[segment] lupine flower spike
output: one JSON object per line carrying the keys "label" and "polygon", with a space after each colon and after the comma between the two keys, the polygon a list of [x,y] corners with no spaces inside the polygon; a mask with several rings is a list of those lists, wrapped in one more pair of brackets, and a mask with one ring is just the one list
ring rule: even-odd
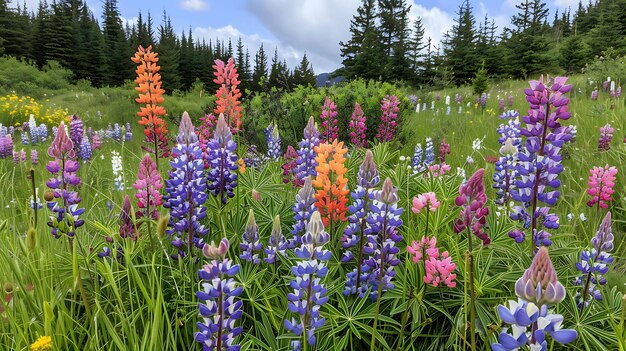
{"label": "lupine flower spike", "polygon": [[207,176],[208,190],[214,195],[220,197],[222,204],[226,204],[228,198],[234,197],[234,189],[237,185],[237,158],[236,151],[237,145],[232,138],[232,134],[226,122],[223,114],[221,114],[218,120],[216,130],[212,139],[207,145],[207,159],[211,168]]}
{"label": "lupine flower spike", "polygon": [[334,102],[331,102],[330,98],[327,95],[325,102],[322,108],[322,112],[320,116],[321,122],[320,128],[321,136],[320,135],[321,140],[327,143],[330,143],[338,138],[338,131],[337,108]]}
{"label": "lupine flower spike", "polygon": [[252,209],[250,209],[248,219],[246,225],[245,230],[242,236],[242,241],[240,245],[240,248],[242,252],[239,256],[242,259],[249,262],[253,262],[255,264],[259,264],[260,262],[259,254],[256,252],[260,252],[263,250],[263,246],[259,239],[259,232],[258,227],[256,223],[254,213]]}
{"label": "lupine flower spike", "polygon": [[615,180],[618,172],[617,168],[606,165],[605,167],[593,167],[590,171],[590,175],[588,181],[588,185],[587,194],[593,197],[587,202],[588,207],[592,207],[598,203],[598,207],[604,209],[608,208],[608,204],[612,201],[612,195],[614,192]]}
{"label": "lupine flower spike", "polygon": [[215,60],[213,66],[215,79],[212,81],[220,86],[216,92],[216,107],[213,114],[217,115],[224,114],[228,121],[232,133],[237,133],[241,128],[242,121],[241,104],[241,93],[238,87],[240,83],[238,76],[237,69],[233,58],[229,58],[226,64],[220,60]]}
{"label": "lupine flower spike", "polygon": [[613,137],[614,129],[610,124],[606,124],[605,126],[601,127],[600,128],[600,135],[598,143],[598,151],[606,151],[610,150],[612,137]]}
{"label": "lupine flower spike", "polygon": [[285,163],[281,167],[283,170],[283,183],[292,183],[294,186],[299,187],[303,185],[303,181],[298,178],[295,172],[297,166],[297,162],[299,155],[291,145],[287,146],[287,150],[283,156]]}
{"label": "lupine flower spike", "polygon": [[383,111],[382,115],[381,120],[376,138],[381,142],[385,142],[392,141],[394,137],[397,125],[397,119],[399,110],[399,106],[400,102],[395,95],[387,95],[381,102],[381,111]]}
{"label": "lupine flower spike", "polygon": [[204,265],[197,273],[202,283],[202,289],[195,294],[201,302],[198,305],[202,321],[196,323],[199,331],[195,333],[195,341],[201,344],[204,351],[239,351],[241,346],[234,344],[235,338],[242,333],[243,327],[235,327],[235,323],[243,314],[243,303],[238,297],[244,289],[237,286],[234,276],[239,273],[240,265],[233,265],[233,261],[226,257],[229,246],[228,240],[224,238],[217,247],[213,243],[204,245],[202,251],[205,256],[210,259],[209,263]]}
{"label": "lupine flower spike", "polygon": [[366,118],[361,107],[357,102],[354,106],[354,111],[348,126],[349,130],[349,134],[351,143],[357,147],[361,148],[367,146],[366,133],[365,135],[367,129],[366,124]]}
{"label": "lupine flower spike", "polygon": [[265,248],[265,252],[267,256],[264,260],[269,264],[274,263],[278,261],[280,255],[284,256],[286,250],[288,246],[288,243],[282,233],[280,217],[278,214],[274,219],[271,233],[267,247]]}
{"label": "lupine flower spike", "polygon": [[137,179],[133,186],[137,191],[136,197],[138,200],[138,206],[140,209],[136,214],[137,218],[145,218],[157,220],[159,216],[158,207],[163,204],[163,198],[159,190],[164,187],[160,175],[157,170],[154,160],[151,159],[149,154],[146,154],[141,161],[139,166]]}
{"label": "lupine flower spike", "polygon": [[301,235],[303,235],[307,228],[312,214],[316,211],[315,205],[316,201],[314,197],[315,193],[310,175],[304,178],[304,185],[298,192],[296,195],[296,199],[295,203],[292,207],[295,222],[291,232],[293,237],[288,240],[288,247],[293,249],[301,244]]}
{"label": "lupine flower spike", "polygon": [[320,135],[315,124],[314,118],[311,116],[304,130],[304,138],[299,143],[297,165],[295,170],[297,177],[300,181],[304,181],[304,178],[308,176],[315,177],[317,174],[316,168],[318,164],[316,160],[316,153],[314,149],[316,147],[320,144]]}

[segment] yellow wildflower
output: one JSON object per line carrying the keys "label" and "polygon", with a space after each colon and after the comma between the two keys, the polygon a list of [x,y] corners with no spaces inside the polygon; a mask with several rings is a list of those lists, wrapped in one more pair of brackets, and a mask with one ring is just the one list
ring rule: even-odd
{"label": "yellow wildflower", "polygon": [[51,350],[52,348],[52,338],[49,336],[40,336],[35,342],[30,345],[30,350],[33,351],[40,351]]}

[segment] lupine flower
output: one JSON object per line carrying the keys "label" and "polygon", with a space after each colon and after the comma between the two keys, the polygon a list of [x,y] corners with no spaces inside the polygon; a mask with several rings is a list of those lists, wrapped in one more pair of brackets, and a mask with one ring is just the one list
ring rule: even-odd
{"label": "lupine flower", "polygon": [[621,86],[618,86],[616,92],[616,96],[617,98],[621,98],[622,88]]}
{"label": "lupine flower", "polygon": [[126,142],[132,141],[133,137],[132,128],[129,122],[127,122],[125,126],[124,141],[128,141]]}
{"label": "lupine flower", "polygon": [[446,141],[445,138],[443,138],[440,144],[439,153],[439,159],[440,163],[445,163],[445,159],[446,155],[449,155],[451,151],[450,146]]}
{"label": "lupine flower", "polygon": [[315,205],[320,213],[325,227],[330,226],[330,231],[332,236],[333,227],[331,223],[338,221],[346,221],[345,215],[347,211],[348,180],[345,176],[347,169],[344,164],[347,150],[344,146],[343,142],[338,142],[336,139],[331,142],[321,144],[313,149],[318,154],[315,159],[318,164],[316,168],[317,175],[312,182],[313,186],[318,189],[315,195],[316,201]]}
{"label": "lupine flower", "polygon": [[119,231],[121,238],[129,238],[133,240],[136,240],[138,236],[138,233],[134,224],[131,217],[132,215],[132,208],[130,198],[125,194],[123,205],[120,213],[119,220],[120,227]]}
{"label": "lupine flower", "polygon": [[435,155],[433,143],[431,138],[426,138],[425,144],[425,154],[424,165],[427,166],[433,164],[435,160]]}
{"label": "lupine flower", "polygon": [[606,151],[610,150],[610,144],[613,136],[614,128],[609,124],[604,125],[606,126],[600,127],[600,135],[598,143],[598,150],[601,151]]}
{"label": "lupine flower", "polygon": [[597,89],[595,90],[593,90],[591,94],[591,100],[594,101],[598,99],[599,94]]}
{"label": "lupine flower", "polygon": [[102,144],[101,138],[99,134],[94,134],[92,137],[92,148],[93,150],[97,150],[101,148],[101,144]]}
{"label": "lupine flower", "polygon": [[172,238],[171,242],[178,252],[172,256],[176,259],[189,255],[193,256],[193,246],[201,250],[204,245],[204,238],[209,231],[201,222],[206,216],[206,208],[204,204],[207,198],[204,171],[203,153],[199,145],[199,141],[188,113],[184,112],[182,116],[177,139],[177,146],[172,149],[173,158],[170,162],[171,168],[169,172],[169,179],[165,182],[166,190],[164,207],[170,209],[170,214],[167,233]]}
{"label": "lupine flower", "polygon": [[407,252],[412,256],[412,261],[415,263],[419,263],[427,260],[432,257],[436,258],[439,257],[439,251],[436,245],[436,237],[429,238],[424,235],[420,241],[413,241],[412,244],[406,247]]}
{"label": "lupine flower", "polygon": [[148,146],[143,146],[144,150],[155,155],[155,164],[158,170],[158,158],[163,157],[167,157],[169,153],[167,134],[168,133],[165,122],[161,117],[166,114],[166,110],[161,106],[164,100],[163,95],[165,91],[161,86],[161,75],[159,74],[160,66],[157,64],[158,60],[158,54],[151,51],[152,47],[151,45],[144,49],[140,44],[137,51],[131,59],[134,63],[138,64],[136,71],[137,77],[134,81],[139,85],[134,89],[139,92],[139,97],[135,99],[136,102],[143,105],[137,115],[142,118],[138,123],[145,127],[144,132]]}
{"label": "lupine flower", "polygon": [[235,327],[235,323],[243,314],[242,308],[243,303],[240,299],[236,299],[243,291],[243,287],[238,287],[233,277],[239,273],[240,265],[234,265],[232,260],[226,258],[229,246],[228,240],[224,237],[217,248],[212,242],[211,245],[205,244],[202,251],[211,261],[198,271],[198,275],[202,283],[202,289],[195,294],[201,302],[197,304],[203,321],[196,323],[199,331],[194,334],[195,341],[203,345],[203,350],[228,351],[240,351],[240,346],[234,344],[234,339],[243,332],[243,327]]}
{"label": "lupine flower", "polygon": [[442,164],[434,164],[427,167],[428,173],[427,171],[426,176],[434,178],[437,178],[444,175],[451,170],[451,166],[445,163],[440,163]]}
{"label": "lupine flower", "polygon": [[576,263],[576,269],[580,271],[582,275],[575,279],[574,285],[582,287],[582,291],[577,291],[576,298],[579,308],[583,308],[583,303],[586,307],[592,300],[602,300],[602,293],[597,286],[605,285],[608,281],[602,276],[608,272],[608,267],[614,260],[610,253],[614,247],[614,237],[611,227],[611,212],[609,211],[605,216],[595,236],[591,239],[592,248],[581,252],[581,261]]}
{"label": "lupine flower", "polygon": [[427,284],[431,284],[434,288],[439,287],[440,284],[445,284],[448,288],[453,288],[457,285],[455,281],[457,275],[453,273],[456,269],[456,264],[452,262],[452,259],[449,255],[448,251],[444,251],[439,257],[429,257],[425,262],[424,266],[425,270],[424,281]]}
{"label": "lupine flower", "polygon": [[296,195],[296,202],[292,207],[295,222],[291,231],[293,238],[289,239],[289,248],[294,248],[301,244],[301,234],[303,234],[308,226],[312,213],[316,211],[315,202],[316,204],[315,196],[315,191],[312,184],[311,176],[305,176],[303,187],[299,189]]}
{"label": "lupine flower", "polygon": [[381,118],[381,123],[380,123],[376,137],[380,142],[385,142],[392,141],[394,137],[396,131],[400,100],[394,95],[387,95],[381,102],[381,111],[383,111]]}
{"label": "lupine flower", "polygon": [[500,99],[499,102],[499,107],[500,111],[504,111],[505,107],[505,103],[504,99]]}
{"label": "lupine flower", "polygon": [[31,114],[29,117],[28,126],[28,130],[30,134],[31,138],[31,144],[35,144],[39,141],[44,141],[40,139],[39,132],[36,122],[34,118],[34,115]]}
{"label": "lupine flower", "polygon": [[502,206],[508,204],[511,197],[511,192],[514,187],[514,180],[517,175],[515,167],[519,150],[513,144],[513,139],[509,138],[508,137],[499,151],[501,156],[495,164],[495,170],[493,178],[493,188],[496,189],[496,196],[495,203]]}
{"label": "lupine flower", "polygon": [[373,159],[373,155],[371,151],[367,150],[364,160],[359,169],[356,188],[351,194],[353,202],[348,208],[351,214],[348,218],[349,224],[344,230],[342,237],[342,245],[345,250],[341,261],[345,263],[352,261],[355,258],[351,248],[356,246],[358,252],[358,256],[356,260],[357,267],[347,274],[347,278],[344,291],[344,295],[359,293],[361,298],[366,291],[368,274],[362,274],[370,269],[364,265],[363,256],[367,246],[367,236],[371,234],[371,226],[367,223],[368,219],[371,215],[371,210],[370,205],[373,199],[373,189],[377,186],[380,181],[379,174]]}
{"label": "lupine flower", "polygon": [[425,171],[424,161],[423,163],[424,155],[424,154],[421,143],[417,143],[414,150],[414,154],[411,160],[412,169],[414,174]]}
{"label": "lupine flower", "polygon": [[111,153],[111,159],[112,169],[114,180],[116,190],[123,191],[125,188],[123,167],[122,158],[118,151],[113,150]]}
{"label": "lupine flower", "polygon": [[348,126],[350,139],[351,143],[357,147],[367,147],[366,132],[367,128],[366,123],[366,118],[360,105],[355,102],[354,109],[351,119]]}
{"label": "lupine flower", "polygon": [[592,207],[597,203],[600,208],[608,208],[608,204],[612,199],[612,195],[614,192],[615,181],[617,172],[618,172],[617,168],[606,165],[605,167],[594,167],[590,170],[590,174],[588,182],[589,189],[588,187],[587,193],[593,198],[587,202],[588,207]]}
{"label": "lupine flower", "polygon": [[413,213],[418,214],[420,213],[422,209],[426,208],[427,211],[434,212],[439,208],[440,204],[436,197],[436,194],[432,192],[428,192],[419,195],[413,198],[412,203],[412,209]]}
{"label": "lupine flower", "polygon": [[338,138],[338,131],[337,108],[334,102],[331,102],[330,98],[326,96],[325,102],[322,108],[322,112],[320,115],[321,122],[320,129],[320,139],[328,143],[329,143]]}
{"label": "lupine flower", "polygon": [[483,109],[485,109],[487,101],[487,94],[483,92],[478,100],[478,105]]}
{"label": "lupine flower", "polygon": [[569,343],[576,339],[578,333],[574,330],[562,330],[561,325],[563,321],[563,315],[549,314],[547,308],[565,299],[565,289],[558,279],[546,247],[540,247],[530,266],[516,284],[516,293],[519,298],[518,302],[509,300],[509,308],[499,304],[498,312],[503,322],[511,325],[511,334],[505,329],[498,337],[498,343],[492,345],[492,351],[513,351],[528,345],[531,350],[547,350],[546,334],[550,336],[556,341],[563,344]]}
{"label": "lupine flower", "polygon": [[[325,318],[320,316],[320,309],[328,300],[326,289],[320,280],[326,276],[328,269],[322,261],[328,261],[331,257],[331,252],[324,249],[323,245],[329,241],[330,237],[325,231],[319,212],[314,212],[308,225],[306,234],[302,236],[302,245],[295,249],[295,256],[300,259],[292,269],[295,279],[291,280],[290,285],[294,292],[287,295],[289,312],[296,313],[300,316],[299,321],[294,318],[284,320],[285,328],[297,336],[304,335],[305,342],[313,346],[316,342],[315,330],[325,325]],[[299,350],[301,345],[299,340],[292,342],[293,348]]]}
{"label": "lupine flower", "polygon": [[32,149],[30,153],[31,164],[35,165],[39,164],[39,159],[37,150],[33,149]]}
{"label": "lupine flower", "polygon": [[508,98],[508,106],[510,107],[514,106],[513,105],[514,98],[513,95],[509,95]]}
{"label": "lupine flower", "polygon": [[67,235],[71,241],[75,234],[75,230],[84,224],[84,220],[78,218],[84,213],[84,208],[77,208],[81,200],[77,192],[71,189],[76,187],[80,184],[81,180],[76,174],[80,166],[74,159],[76,155],[74,150],[72,141],[68,136],[63,122],[61,122],[57,133],[51,145],[48,149],[48,156],[55,159],[46,163],[46,169],[54,176],[45,183],[52,191],[51,196],[46,196],[47,206],[53,213],[47,223],[52,229],[53,236],[58,239],[63,235]]}
{"label": "lupine flower", "polygon": [[255,252],[259,252],[263,250],[263,246],[259,239],[259,234],[258,227],[256,223],[254,214],[253,209],[250,209],[248,219],[246,224],[244,233],[242,235],[242,241],[240,244],[240,248],[242,252],[239,256],[242,259],[249,262],[253,262],[255,265],[260,263],[259,255]]}
{"label": "lupine flower", "polygon": [[392,279],[395,275],[394,267],[400,263],[400,260],[395,256],[400,252],[396,245],[402,238],[397,229],[402,225],[401,215],[404,210],[398,206],[398,199],[397,191],[394,187],[390,179],[386,177],[381,190],[374,192],[373,200],[369,207],[372,215],[367,218],[370,229],[367,234],[367,242],[364,252],[368,257],[365,261],[365,266],[367,269],[364,273],[368,274],[367,284],[371,287],[371,296],[372,301],[376,301],[383,292],[394,289],[394,285]]}
{"label": "lupine flower", "polygon": [[116,141],[122,141],[122,133],[120,125],[117,123],[115,123],[114,126],[112,134],[112,139]]}
{"label": "lupine flower", "polygon": [[241,97],[241,93],[238,87],[240,83],[238,76],[237,69],[233,58],[231,56],[226,64],[220,60],[215,60],[213,66],[215,79],[212,81],[220,86],[216,93],[216,106],[214,110],[215,115],[225,114],[232,133],[236,133],[241,129],[242,119]]}
{"label": "lupine flower", "polygon": [[286,241],[281,228],[280,216],[278,214],[274,219],[271,233],[268,244],[264,250],[267,256],[264,261],[269,264],[276,263],[278,254],[284,255],[286,250],[288,246],[288,242]]}
{"label": "lupine flower", "polygon": [[156,220],[159,216],[158,208],[163,202],[163,198],[159,191],[163,186],[160,175],[156,169],[156,164],[147,153],[142,159],[139,166],[137,179],[133,186],[137,191],[135,196],[138,200],[138,206],[141,210],[136,213],[137,218],[141,218],[143,217]]}
{"label": "lupine flower", "polygon": [[413,94],[412,94],[408,96],[407,97],[412,104],[414,106],[418,105],[418,102],[419,100],[417,96]]}
{"label": "lupine flower", "polygon": [[276,161],[281,155],[281,139],[279,133],[278,128],[275,122],[269,124],[265,131],[266,140],[268,147],[267,155],[269,160]]}
{"label": "lupine flower", "polygon": [[13,152],[13,145],[12,136],[9,134],[0,137],[0,158],[7,158],[12,156]]}
{"label": "lupine flower", "polygon": [[76,154],[80,157],[80,147],[83,139],[84,131],[84,126],[81,118],[77,115],[71,115],[70,118],[69,130],[70,134],[70,138],[74,146],[74,150]]}
{"label": "lupine flower", "polygon": [[610,87],[609,89],[610,93],[610,97],[613,98],[616,96],[615,89],[615,81],[611,81],[610,83]]}
{"label": "lupine flower", "polygon": [[[206,157],[206,146],[208,142],[212,139],[214,130],[217,122],[216,116],[211,113],[199,118],[202,123],[198,129],[198,134],[200,145],[204,152]],[[209,168],[207,164],[205,164],[205,168]]]}
{"label": "lupine flower", "polygon": [[228,198],[234,197],[233,189],[237,186],[237,158],[236,151],[237,145],[233,139],[229,128],[225,121],[223,113],[219,117],[214,135],[207,145],[208,156],[207,156],[208,162],[211,168],[207,175],[208,190],[215,196],[220,196],[222,204],[226,204]]}
{"label": "lupine flower", "polygon": [[291,183],[298,188],[300,186],[304,183],[297,176],[295,172],[297,165],[298,154],[293,147],[289,145],[283,157],[285,162],[281,167],[283,170],[283,182],[287,184],[287,183]]}
{"label": "lupine flower", "polygon": [[437,93],[435,98],[438,103],[441,99],[441,97],[440,93]]}
{"label": "lupine flower", "polygon": [[21,134],[21,141],[23,145],[29,145],[30,140],[28,135],[24,130]]}
{"label": "lupine flower", "polygon": [[[244,162],[246,166],[251,168],[256,169],[258,168],[261,162],[261,158],[257,150],[256,145],[250,145],[247,150],[246,152],[246,156],[244,158]],[[205,168],[208,168],[208,166],[205,162]]]}
{"label": "lupine flower", "polygon": [[[527,116],[521,118],[526,124],[526,128],[521,130],[521,134],[526,137],[525,149],[518,154],[519,161],[515,169],[519,176],[515,183],[516,188],[511,190],[512,199],[522,204],[514,208],[510,215],[512,219],[521,221],[525,229],[530,229],[533,251],[539,246],[551,244],[549,232],[544,229],[558,229],[558,216],[549,212],[549,207],[541,206],[540,202],[550,206],[555,205],[560,193],[557,189],[561,185],[557,175],[563,171],[562,158],[560,154],[561,148],[565,142],[572,138],[568,128],[561,126],[560,121],[570,119],[571,113],[567,111],[569,99],[563,95],[570,91],[573,86],[565,84],[567,77],[556,77],[550,88],[546,87],[552,82],[548,78],[544,86],[543,77],[538,81],[530,81],[530,89],[525,90],[526,98],[530,106]],[[508,234],[519,242],[524,241],[524,233],[518,230]]]}
{"label": "lupine flower", "polygon": [[455,200],[455,204],[462,208],[460,214],[460,218],[454,222],[454,233],[460,233],[466,229],[468,229],[475,235],[482,240],[483,245],[488,245],[491,241],[488,235],[484,230],[486,222],[486,217],[490,210],[486,205],[487,197],[485,193],[485,188],[483,182],[484,169],[478,169],[470,178],[466,183],[461,185],[459,189],[459,195]]}
{"label": "lupine flower", "polygon": [[83,135],[81,143],[79,148],[78,154],[78,158],[82,160],[90,160],[92,157],[92,150],[91,145],[87,136],[88,135]]}

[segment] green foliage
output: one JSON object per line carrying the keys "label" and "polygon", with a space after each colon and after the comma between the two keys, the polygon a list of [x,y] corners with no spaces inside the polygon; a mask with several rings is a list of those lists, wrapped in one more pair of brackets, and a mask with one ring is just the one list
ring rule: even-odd
{"label": "green foliage", "polygon": [[476,75],[472,81],[472,83],[473,91],[475,95],[479,95],[485,92],[487,92],[488,88],[489,79],[488,78],[486,69],[485,69],[483,65],[483,68],[479,69],[476,74]]}

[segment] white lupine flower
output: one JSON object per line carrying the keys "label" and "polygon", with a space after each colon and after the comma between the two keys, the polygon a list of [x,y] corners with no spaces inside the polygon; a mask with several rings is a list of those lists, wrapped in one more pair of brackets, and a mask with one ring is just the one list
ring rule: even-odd
{"label": "white lupine flower", "polygon": [[586,221],[587,219],[584,213],[580,213],[579,217],[581,221]]}
{"label": "white lupine flower", "polygon": [[124,177],[122,159],[120,154],[116,151],[112,151],[112,157],[111,161],[112,163],[112,167],[116,189],[121,191],[125,189],[124,182]]}

